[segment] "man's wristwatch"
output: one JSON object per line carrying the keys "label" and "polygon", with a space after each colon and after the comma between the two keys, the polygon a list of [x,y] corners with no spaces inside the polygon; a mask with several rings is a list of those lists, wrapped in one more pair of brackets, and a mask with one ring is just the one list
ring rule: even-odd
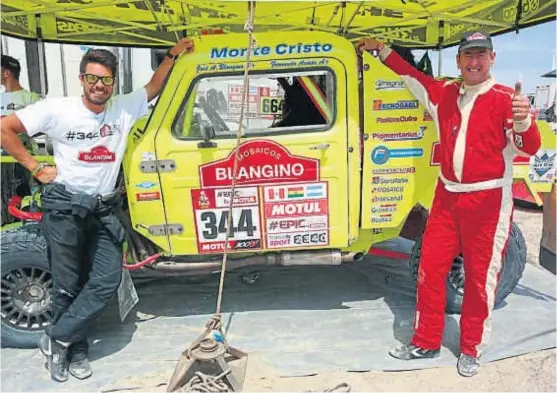
{"label": "man's wristwatch", "polygon": [[171,49],[168,49],[166,53],[166,57],[170,58],[173,62],[174,61],[180,56],[178,55],[174,55],[171,53]]}
{"label": "man's wristwatch", "polygon": [[32,171],[31,172],[32,176],[35,177],[46,167],[49,166],[47,163],[39,163],[36,169]]}

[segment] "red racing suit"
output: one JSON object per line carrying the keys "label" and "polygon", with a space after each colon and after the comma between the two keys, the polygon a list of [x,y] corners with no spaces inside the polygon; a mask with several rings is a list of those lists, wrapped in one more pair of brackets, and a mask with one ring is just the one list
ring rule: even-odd
{"label": "red racing suit", "polygon": [[513,210],[512,186],[513,176],[513,159],[516,154],[532,156],[540,149],[541,139],[536,125],[531,117],[521,122],[513,122],[512,105],[513,89],[496,83],[492,78],[479,85],[468,87],[457,81],[445,81],[437,80],[418,71],[387,46],[379,54],[384,64],[403,79],[411,92],[426,108],[433,118],[439,134],[441,166],[433,203],[424,233],[417,285],[417,303],[414,324],[415,333],[410,343],[425,349],[440,349],[444,327],[444,312],[446,304],[446,279],[455,257],[462,253],[466,278],[460,323],[461,336],[460,341],[461,353],[477,357],[489,338],[491,331],[491,316],[502,261],[510,232]]}

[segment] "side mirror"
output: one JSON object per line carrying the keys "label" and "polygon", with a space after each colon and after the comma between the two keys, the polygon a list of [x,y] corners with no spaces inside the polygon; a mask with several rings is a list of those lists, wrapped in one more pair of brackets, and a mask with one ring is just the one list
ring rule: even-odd
{"label": "side mirror", "polygon": [[212,148],[217,147],[217,143],[211,142],[211,139],[215,138],[216,134],[213,125],[208,122],[204,122],[200,124],[202,136],[203,134],[204,141],[198,143],[198,147],[203,148]]}

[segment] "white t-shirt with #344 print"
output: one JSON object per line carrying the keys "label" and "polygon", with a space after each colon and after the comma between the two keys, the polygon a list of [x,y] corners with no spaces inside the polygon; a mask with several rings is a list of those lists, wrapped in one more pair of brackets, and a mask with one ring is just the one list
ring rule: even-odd
{"label": "white t-shirt with #344 print", "polygon": [[85,107],[81,97],[50,98],[38,102],[34,105],[17,111],[16,114],[31,136],[41,132],[47,135],[52,139],[55,161],[58,173],[55,182],[65,185],[68,191],[75,193],[81,192],[91,195],[107,195],[115,190],[116,182],[126,146],[129,133],[135,121],[146,114],[148,110],[147,92],[144,87],[129,94],[113,96],[107,103],[104,112],[96,114]]}

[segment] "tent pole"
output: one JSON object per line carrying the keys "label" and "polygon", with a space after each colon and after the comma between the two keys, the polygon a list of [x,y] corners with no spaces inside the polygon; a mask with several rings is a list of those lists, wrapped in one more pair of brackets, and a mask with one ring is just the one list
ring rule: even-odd
{"label": "tent pole", "polygon": [[439,48],[438,55],[438,77],[441,77],[442,75],[442,50],[443,49]]}
{"label": "tent pole", "polygon": [[46,67],[45,61],[45,51],[44,44],[41,38],[37,38],[37,43],[38,43],[37,47],[39,64],[39,75],[41,94],[42,97],[46,97],[47,92],[46,83],[45,71]]}
{"label": "tent pole", "polygon": [[65,61],[64,48],[64,44],[59,44],[60,53],[61,71],[63,94],[64,98],[68,95],[67,86],[67,79]]}
{"label": "tent pole", "polygon": [[444,36],[443,34],[444,26],[444,21],[440,20],[438,24],[438,54],[438,77],[442,77],[442,52]]}

